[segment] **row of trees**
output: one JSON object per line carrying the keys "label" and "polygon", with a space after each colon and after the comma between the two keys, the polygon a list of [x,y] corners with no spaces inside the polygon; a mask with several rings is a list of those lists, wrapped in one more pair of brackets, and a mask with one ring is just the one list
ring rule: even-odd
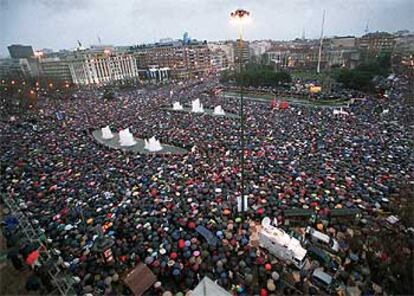
{"label": "row of trees", "polygon": [[46,94],[52,98],[61,98],[67,96],[72,93],[73,88],[73,84],[65,81],[53,79],[44,79],[38,80],[32,77],[18,78],[10,76],[1,78],[0,89],[0,115],[1,119],[7,118],[11,115],[22,115],[36,107],[39,96]]}
{"label": "row of trees", "polygon": [[285,72],[274,72],[271,66],[263,65],[262,64],[250,63],[245,66],[245,70],[241,73],[238,71],[231,71],[229,70],[222,72],[220,80],[222,83],[233,82],[241,83],[245,86],[251,86],[255,87],[264,86],[279,86],[291,82],[291,77],[289,73]]}
{"label": "row of trees", "polygon": [[[373,92],[381,79],[374,79],[377,77],[387,77],[391,71],[391,54],[387,52],[382,52],[378,56],[366,60],[354,69],[339,68],[333,69],[328,73],[332,84],[333,80],[341,84],[344,88],[357,90],[367,92]],[[233,82],[241,83],[245,86],[251,86],[255,87],[264,86],[268,86],[273,87],[283,85],[292,81],[291,75],[285,71],[275,72],[273,68],[266,63],[263,57],[260,57],[245,66],[245,70],[241,73],[238,71],[232,71],[228,70],[223,72],[220,79],[222,83]]]}
{"label": "row of trees", "polygon": [[373,80],[376,76],[387,76],[391,71],[391,57],[389,53],[382,53],[377,57],[362,64],[358,66],[354,69],[338,69],[333,73],[335,78],[337,82],[342,83],[345,88],[358,90],[363,91],[372,92],[375,88],[375,84]]}

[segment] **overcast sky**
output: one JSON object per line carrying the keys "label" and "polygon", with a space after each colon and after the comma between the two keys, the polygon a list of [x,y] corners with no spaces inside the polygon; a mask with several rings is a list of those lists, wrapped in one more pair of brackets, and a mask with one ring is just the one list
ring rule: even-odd
{"label": "overcast sky", "polygon": [[201,40],[216,40],[231,39],[235,37],[236,31],[229,21],[229,13],[238,8],[245,8],[251,12],[252,22],[245,30],[245,39],[269,39],[284,40],[300,37],[304,27],[307,38],[319,37],[323,10],[326,9],[325,31],[327,36],[340,35],[362,35],[368,21],[370,31],[388,31],[393,32],[403,29],[414,31],[414,0],[0,0],[0,54],[4,56],[7,52],[6,46],[12,43],[33,45],[34,49],[51,48],[55,50],[75,47],[78,39],[86,46],[98,43],[98,34],[103,44],[124,45],[151,42],[167,37],[177,39],[182,37],[183,32],[189,32],[191,37]]}

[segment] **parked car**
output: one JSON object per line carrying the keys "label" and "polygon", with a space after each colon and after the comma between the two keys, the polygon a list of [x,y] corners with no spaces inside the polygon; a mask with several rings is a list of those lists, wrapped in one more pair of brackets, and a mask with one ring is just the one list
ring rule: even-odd
{"label": "parked car", "polygon": [[317,268],[319,269],[315,269],[312,275],[311,279],[312,283],[328,292],[331,292],[333,288],[333,281],[334,281],[333,277],[326,273],[321,269]]}
{"label": "parked car", "polygon": [[310,246],[308,249],[308,256],[313,259],[319,261],[320,263],[331,271],[335,273],[338,269],[339,268],[339,264],[329,256],[326,252],[319,248],[315,246]]}
{"label": "parked car", "polygon": [[339,251],[339,243],[328,235],[314,229],[308,226],[306,229],[306,232],[305,237],[310,239],[311,242],[323,248],[335,253]]}

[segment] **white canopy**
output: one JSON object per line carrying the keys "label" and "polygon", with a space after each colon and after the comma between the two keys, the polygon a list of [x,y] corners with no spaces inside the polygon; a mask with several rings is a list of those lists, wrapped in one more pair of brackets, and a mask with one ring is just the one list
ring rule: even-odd
{"label": "white canopy", "polygon": [[193,291],[191,291],[189,295],[194,296],[230,296],[232,295],[223,288],[211,280],[209,277],[205,276],[195,288]]}

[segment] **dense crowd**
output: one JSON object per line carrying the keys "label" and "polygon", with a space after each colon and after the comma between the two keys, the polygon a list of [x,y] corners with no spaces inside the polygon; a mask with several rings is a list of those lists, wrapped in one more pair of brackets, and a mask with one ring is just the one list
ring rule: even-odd
{"label": "dense crowd", "polygon": [[[413,182],[413,157],[411,151],[413,106],[405,104],[398,94],[393,100],[379,101],[368,97],[355,101],[348,110],[350,116],[334,116],[331,108],[307,107],[292,105],[287,110],[272,110],[267,103],[246,101],[246,186],[249,208],[248,213],[238,213],[236,198],[240,195],[239,122],[231,118],[169,111],[164,108],[176,101],[188,106],[194,98],[200,98],[205,107],[210,108],[220,104],[226,112],[239,113],[239,105],[237,100],[213,95],[211,90],[219,85],[212,80],[149,89],[122,91],[113,100],[103,100],[98,90],[78,91],[76,97],[52,102],[50,97],[39,98],[36,116],[1,122],[1,191],[16,200],[20,200],[34,224],[45,230],[48,247],[59,251],[62,264],[75,276],[77,293],[94,295],[128,293],[120,288],[120,277],[139,262],[147,264],[159,281],[148,293],[155,294],[185,292],[193,288],[205,274],[228,290],[241,294],[272,293],[280,287],[278,274],[284,273],[281,263],[270,258],[268,253],[250,244],[249,222],[260,222],[264,216],[281,218],[281,211],[287,208],[304,208],[322,212],[339,206],[370,211],[384,203],[392,193],[398,192],[400,184]],[[185,155],[141,155],[110,149],[96,142],[90,132],[107,125],[114,131],[129,127],[135,137],[148,138],[154,135],[164,143],[185,147],[189,152]],[[91,249],[98,234],[97,227],[114,240],[113,253],[116,261],[106,265]],[[217,246],[210,244],[195,230],[198,225],[206,227],[218,240]],[[63,120],[56,119],[57,110],[64,114]]]}

